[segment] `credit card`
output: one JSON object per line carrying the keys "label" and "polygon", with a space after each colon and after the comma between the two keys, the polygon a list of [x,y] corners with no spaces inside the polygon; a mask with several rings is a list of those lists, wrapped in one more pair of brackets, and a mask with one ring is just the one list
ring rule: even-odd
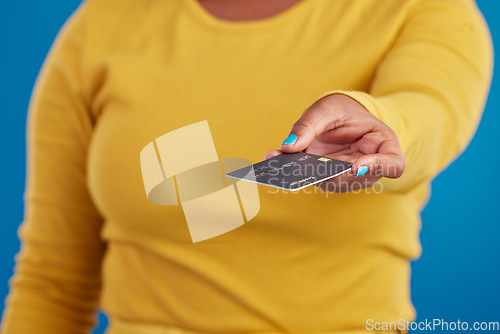
{"label": "credit card", "polygon": [[296,153],[284,153],[271,158],[243,168],[227,173],[226,176],[233,178],[247,181],[291,191],[296,191],[337,176],[351,170],[352,163],[303,152]]}

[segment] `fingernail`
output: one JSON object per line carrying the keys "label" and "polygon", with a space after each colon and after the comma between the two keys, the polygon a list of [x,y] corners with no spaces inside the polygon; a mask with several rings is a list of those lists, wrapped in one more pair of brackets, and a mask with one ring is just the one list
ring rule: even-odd
{"label": "fingernail", "polygon": [[297,136],[295,134],[291,134],[283,141],[282,145],[285,144],[289,145],[293,145],[296,141],[297,140]]}
{"label": "fingernail", "polygon": [[367,173],[368,171],[368,167],[366,166],[361,166],[358,170],[356,177],[359,177]]}

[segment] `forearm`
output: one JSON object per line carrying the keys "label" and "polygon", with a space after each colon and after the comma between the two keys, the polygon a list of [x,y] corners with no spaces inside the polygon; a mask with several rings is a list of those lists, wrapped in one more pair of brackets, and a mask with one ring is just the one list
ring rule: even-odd
{"label": "forearm", "polygon": [[401,35],[379,66],[370,88],[367,92],[351,91],[331,91],[324,95],[339,93],[347,95],[359,102],[362,106],[395,131],[406,158],[406,171],[399,180],[384,180],[386,191],[406,191],[419,184],[430,180],[464,150],[474,134],[481,117],[489,88],[492,71],[492,47],[490,37],[484,21],[472,2],[465,0],[453,2],[427,0],[422,2],[414,11]]}

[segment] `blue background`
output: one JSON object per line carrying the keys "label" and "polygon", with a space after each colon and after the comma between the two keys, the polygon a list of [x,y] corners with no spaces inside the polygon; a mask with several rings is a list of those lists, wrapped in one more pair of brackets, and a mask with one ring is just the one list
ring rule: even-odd
{"label": "blue background", "polygon": [[[500,75],[495,75],[493,81],[490,97],[478,132],[465,153],[434,181],[431,199],[423,213],[423,227],[421,235],[423,254],[419,260],[413,263],[412,298],[418,314],[418,320],[441,318],[447,321],[500,321],[500,241],[500,208],[498,191],[500,183],[497,170],[500,166],[499,146],[500,142],[500,104],[499,95]],[[0,136],[1,157],[0,171],[1,179],[0,272],[0,294],[3,310],[3,301],[8,292],[8,280],[13,272],[15,254],[18,250],[17,228],[23,218],[23,197],[25,177],[25,121],[30,94],[39,69],[56,34],[65,20],[79,4],[79,0],[47,0],[43,1],[0,1],[0,109],[2,117]],[[495,42],[500,48],[500,22],[497,15],[500,11],[500,2],[495,0],[478,0],[477,2],[488,22]],[[94,333],[102,333],[106,323],[105,317],[100,315],[100,324]],[[476,170],[468,175],[464,171],[471,171],[471,166]]]}

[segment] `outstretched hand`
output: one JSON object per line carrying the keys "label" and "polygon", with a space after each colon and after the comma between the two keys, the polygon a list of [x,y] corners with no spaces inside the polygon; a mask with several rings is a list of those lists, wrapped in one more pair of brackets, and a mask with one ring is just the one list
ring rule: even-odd
{"label": "outstretched hand", "polygon": [[345,173],[338,177],[317,184],[322,190],[334,192],[345,192],[373,186],[381,177],[398,178],[403,174],[405,167],[405,158],[397,137],[393,130],[374,116],[359,103],[346,95],[340,94],[333,94],[323,98],[310,107],[292,127],[290,134],[281,145],[281,150],[273,150],[268,152],[264,158],[267,159],[282,153],[291,153],[303,151],[354,163],[350,173]]}

